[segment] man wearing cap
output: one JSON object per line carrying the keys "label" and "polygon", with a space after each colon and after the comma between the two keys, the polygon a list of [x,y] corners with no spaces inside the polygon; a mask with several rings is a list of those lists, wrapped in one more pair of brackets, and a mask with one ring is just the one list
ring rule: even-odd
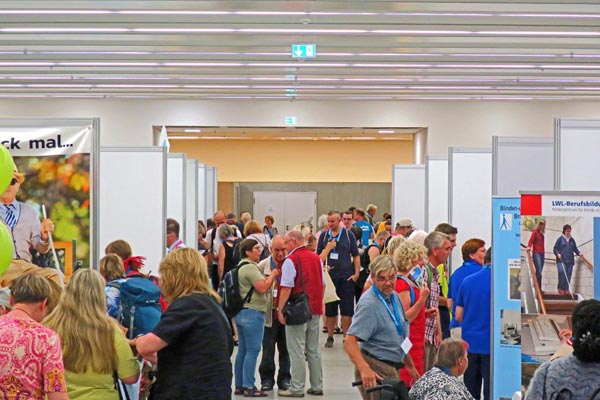
{"label": "man wearing cap", "polygon": [[407,238],[414,232],[415,228],[413,221],[409,218],[401,218],[398,222],[396,226],[396,231],[401,235]]}
{"label": "man wearing cap", "polygon": [[49,249],[49,235],[54,232],[54,226],[51,220],[46,218],[40,222],[38,213],[32,208],[26,204],[15,199],[20,187],[26,178],[15,168],[12,179],[5,192],[0,195],[0,218],[7,226],[11,232],[15,246],[15,252],[12,259],[19,259],[31,263],[32,259],[30,248],[34,248],[40,253],[45,254]]}

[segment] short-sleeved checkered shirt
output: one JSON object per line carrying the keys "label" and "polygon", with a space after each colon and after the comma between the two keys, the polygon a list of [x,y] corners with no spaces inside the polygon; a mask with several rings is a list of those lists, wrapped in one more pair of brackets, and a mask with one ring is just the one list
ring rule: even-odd
{"label": "short-sleeved checkered shirt", "polygon": [[[432,309],[430,308],[438,309],[438,303],[439,305],[438,297],[440,293],[439,280],[440,276],[438,270],[431,263],[427,263],[426,267],[431,272],[428,272],[427,276],[432,275],[431,283],[428,282],[430,293],[429,297],[426,302],[426,309]],[[437,316],[435,317],[426,317],[425,341],[433,345],[437,330]]]}

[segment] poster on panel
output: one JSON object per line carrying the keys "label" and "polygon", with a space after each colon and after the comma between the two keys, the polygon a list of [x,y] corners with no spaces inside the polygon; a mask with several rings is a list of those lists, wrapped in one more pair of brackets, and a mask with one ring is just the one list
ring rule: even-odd
{"label": "poster on panel", "polygon": [[55,267],[58,263],[62,271],[68,275],[79,265],[89,268],[92,249],[93,183],[93,150],[97,145],[97,120],[84,120],[4,121],[0,119],[0,141],[12,154],[16,166],[13,182],[1,196],[0,218],[9,226],[15,244],[14,263],[22,270],[29,263],[44,267]]}
{"label": "poster on panel", "polygon": [[600,287],[597,281],[600,277],[593,273],[593,265],[598,263],[597,235],[600,234],[600,192],[540,192],[536,193],[521,193],[521,292],[522,312],[521,316],[522,338],[522,390],[529,390],[529,396],[536,396],[538,392],[538,385],[530,385],[535,372],[542,363],[570,355],[573,350],[571,339],[572,330],[571,315],[579,302],[593,298],[598,298]]}
{"label": "poster on panel", "polygon": [[501,198],[497,197],[492,199],[492,286],[492,315],[493,321],[492,328],[492,377],[493,399],[511,398],[514,393],[520,390],[521,374],[520,368],[521,341],[520,264],[520,253],[519,249],[520,235],[520,197]]}

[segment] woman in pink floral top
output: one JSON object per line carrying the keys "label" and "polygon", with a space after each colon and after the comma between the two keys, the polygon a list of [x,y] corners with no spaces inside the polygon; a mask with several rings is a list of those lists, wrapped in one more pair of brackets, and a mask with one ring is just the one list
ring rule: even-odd
{"label": "woman in pink floral top", "polygon": [[11,297],[12,311],[0,318],[0,398],[11,400],[15,399],[42,400],[46,397],[50,400],[68,400],[60,339],[55,332],[39,323],[45,317],[48,298],[51,290],[49,284],[43,277],[31,275],[24,275],[13,281],[11,288]]}

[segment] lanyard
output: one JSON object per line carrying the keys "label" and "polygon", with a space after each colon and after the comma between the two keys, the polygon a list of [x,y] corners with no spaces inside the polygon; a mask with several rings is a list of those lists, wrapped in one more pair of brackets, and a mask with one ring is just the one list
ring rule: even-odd
{"label": "lanyard", "polygon": [[372,288],[374,292],[379,299],[383,304],[387,310],[393,321],[399,336],[403,336],[403,331],[401,323],[401,319],[399,311],[398,306],[394,298],[393,293],[390,298],[392,306],[391,310],[388,303],[375,285],[373,285]]}
{"label": "lanyard", "polygon": [[[271,270],[272,271],[276,268],[273,258],[271,256],[270,260],[270,264]],[[279,284],[280,281],[280,276],[278,276],[275,278]]]}
{"label": "lanyard", "polygon": [[[341,228],[338,234],[335,239],[337,243],[339,241],[341,236],[342,230]],[[328,231],[329,239],[331,240],[333,238],[332,234],[332,230],[331,229]]]}

